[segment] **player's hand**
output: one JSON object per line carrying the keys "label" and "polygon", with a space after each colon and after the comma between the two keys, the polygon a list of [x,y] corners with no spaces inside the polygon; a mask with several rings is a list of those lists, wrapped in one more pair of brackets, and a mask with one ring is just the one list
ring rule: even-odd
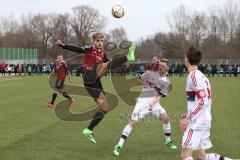
{"label": "player's hand", "polygon": [[101,57],[97,56],[96,57],[96,61],[97,63],[101,63],[103,60]]}
{"label": "player's hand", "polygon": [[149,111],[153,111],[152,110],[155,104],[152,102],[150,102],[149,105]]}
{"label": "player's hand", "polygon": [[55,44],[58,46],[64,46],[64,43],[59,39],[58,39]]}
{"label": "player's hand", "polygon": [[188,113],[185,113],[181,115],[182,120],[183,119],[186,118],[187,114]]}
{"label": "player's hand", "polygon": [[188,125],[188,120],[185,118],[181,120],[179,125],[180,127],[180,131],[183,132],[185,131]]}

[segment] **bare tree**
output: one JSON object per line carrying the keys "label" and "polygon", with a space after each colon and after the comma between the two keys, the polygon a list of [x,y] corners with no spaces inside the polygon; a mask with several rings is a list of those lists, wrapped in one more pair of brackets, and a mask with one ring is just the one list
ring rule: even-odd
{"label": "bare tree", "polygon": [[238,4],[236,0],[235,2],[237,3],[234,3],[234,1],[231,1],[229,0],[225,6],[224,8],[224,12],[226,20],[229,30],[228,35],[229,35],[230,43],[232,43],[234,35],[234,32],[236,28],[237,24],[236,21],[237,23],[237,16],[240,14]]}
{"label": "bare tree", "polygon": [[200,44],[204,36],[206,27],[205,22],[205,17],[204,13],[197,13],[196,11],[195,15],[194,13],[191,19],[191,26],[189,34],[189,38],[191,43],[198,48],[200,48]]}
{"label": "bare tree", "polygon": [[101,15],[100,15],[99,11],[89,6],[85,5],[80,5],[82,6],[79,6],[72,8],[73,12],[73,16],[70,21],[77,40],[78,44],[85,45],[88,43],[89,43],[90,39],[89,37],[92,32],[101,31],[103,30],[106,24],[107,20],[106,18]]}
{"label": "bare tree", "polygon": [[[172,45],[176,47],[180,51],[184,51],[188,48],[186,48],[188,45],[187,41],[189,32],[191,25],[191,15],[188,13],[192,13],[183,5],[180,5],[179,8],[178,8],[172,12],[170,16],[168,14],[168,21],[171,31],[169,35],[168,36],[169,38],[167,42],[170,45]],[[173,42],[175,41],[171,41],[171,39],[176,36],[176,37],[183,40],[182,41],[175,40],[180,43]]]}
{"label": "bare tree", "polygon": [[110,30],[109,35],[109,41],[116,43],[119,43],[123,41],[128,39],[127,36],[127,34],[125,30],[123,29],[125,28],[120,27],[122,28],[116,28],[112,30]]}

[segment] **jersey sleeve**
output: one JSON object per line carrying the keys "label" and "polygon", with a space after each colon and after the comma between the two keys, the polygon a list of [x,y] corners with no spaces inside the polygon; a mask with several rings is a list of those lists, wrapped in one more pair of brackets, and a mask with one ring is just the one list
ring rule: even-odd
{"label": "jersey sleeve", "polygon": [[150,76],[150,72],[148,71],[146,71],[146,72],[142,74],[139,78],[140,79],[144,81],[148,81],[148,80]]}
{"label": "jersey sleeve", "polygon": [[159,95],[163,97],[166,97],[169,91],[172,90],[172,85],[170,81],[160,80],[158,84],[159,88],[160,88]]}
{"label": "jersey sleeve", "polygon": [[82,54],[86,54],[90,52],[89,51],[92,49],[92,46],[80,46],[72,44],[66,44],[60,47],[62,47],[62,48],[70,51],[77,52]]}

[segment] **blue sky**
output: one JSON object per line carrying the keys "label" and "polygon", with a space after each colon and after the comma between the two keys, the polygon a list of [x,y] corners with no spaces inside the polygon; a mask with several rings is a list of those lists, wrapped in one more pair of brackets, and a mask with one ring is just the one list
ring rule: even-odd
{"label": "blue sky", "polygon": [[[108,22],[106,32],[111,29],[118,27],[123,27],[126,31],[130,39],[134,40],[138,40],[141,38],[145,38],[159,31],[166,32],[170,30],[167,20],[167,14],[169,14],[181,4],[192,10],[202,11],[206,11],[209,7],[213,6],[217,6],[221,7],[225,5],[228,0],[164,0],[1,0],[0,12],[0,16],[12,16],[18,20],[22,14],[35,13],[48,13],[53,12],[62,13],[66,12],[71,13],[71,8],[78,5],[89,5],[99,10],[101,14],[108,18]],[[125,16],[120,19],[116,19],[111,16],[111,7],[115,4],[119,4],[123,6],[125,10]],[[240,1],[238,0],[229,0],[232,1]]]}

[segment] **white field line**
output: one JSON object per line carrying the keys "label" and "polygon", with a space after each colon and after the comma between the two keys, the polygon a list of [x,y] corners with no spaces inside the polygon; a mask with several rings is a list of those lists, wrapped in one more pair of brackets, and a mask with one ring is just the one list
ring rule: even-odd
{"label": "white field line", "polygon": [[10,79],[0,79],[0,82],[7,81],[16,80],[23,79],[21,78],[12,78]]}

